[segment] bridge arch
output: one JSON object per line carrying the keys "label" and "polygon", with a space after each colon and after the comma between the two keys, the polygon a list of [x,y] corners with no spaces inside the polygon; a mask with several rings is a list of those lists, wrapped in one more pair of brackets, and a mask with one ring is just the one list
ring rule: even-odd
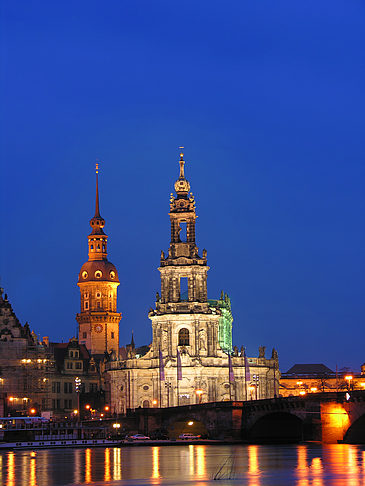
{"label": "bridge arch", "polygon": [[271,412],[260,417],[249,429],[247,439],[253,442],[260,442],[275,443],[280,442],[287,443],[300,442],[303,438],[303,421],[297,416],[288,412]]}
{"label": "bridge arch", "polygon": [[354,421],[352,425],[348,429],[344,436],[343,442],[351,444],[365,444],[365,414]]}

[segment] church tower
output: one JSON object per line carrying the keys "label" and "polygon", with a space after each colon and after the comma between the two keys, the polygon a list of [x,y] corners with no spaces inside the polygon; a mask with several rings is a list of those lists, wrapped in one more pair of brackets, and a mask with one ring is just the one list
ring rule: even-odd
{"label": "church tower", "polygon": [[107,241],[108,237],[104,232],[105,220],[101,217],[99,208],[98,173],[98,164],[96,164],[96,192],[95,215],[90,221],[92,231],[88,237],[88,261],[82,265],[79,275],[78,284],[80,289],[81,305],[81,311],[75,316],[79,326],[79,342],[85,345],[92,355],[102,355],[106,352],[115,352],[118,357],[119,349],[119,323],[122,315],[117,312],[117,288],[119,284],[118,274],[115,266],[107,260]]}
{"label": "church tower", "polygon": [[190,185],[185,176],[184,167],[185,163],[183,153],[180,153],[180,170],[179,178],[175,183],[176,197],[171,193],[170,202],[171,239],[167,257],[162,250],[159,270],[161,278],[161,296],[157,292],[156,301],[156,310],[150,312],[149,316],[152,320],[153,336],[152,350],[155,356],[161,348],[163,355],[176,356],[177,348],[191,356],[209,356],[213,357],[222,355],[223,351],[219,343],[219,324],[221,313],[219,308],[210,306],[207,296],[207,273],[209,269],[207,262],[207,253],[204,249],[200,257],[195,239],[195,230],[196,216],[194,195],[190,192]]}

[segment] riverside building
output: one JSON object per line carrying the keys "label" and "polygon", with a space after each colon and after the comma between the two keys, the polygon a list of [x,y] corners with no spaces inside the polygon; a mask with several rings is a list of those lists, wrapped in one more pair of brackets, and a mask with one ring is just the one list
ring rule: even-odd
{"label": "riverside building", "polygon": [[[162,251],[160,261],[161,291],[157,293],[155,307],[149,311],[152,327],[152,342],[146,354],[141,356],[137,354],[133,343],[127,347],[127,354],[124,360],[112,353],[110,361],[106,364],[105,383],[107,396],[113,411],[119,413],[139,407],[165,407],[197,403],[230,400],[244,400],[274,397],[278,391],[279,370],[277,353],[274,348],[270,358],[265,358],[265,347],[259,347],[259,357],[247,358],[243,346],[238,350],[237,346],[232,347],[232,322],[231,301],[223,291],[219,299],[208,299],[207,286],[207,275],[209,268],[205,248],[200,253],[196,243],[196,204],[184,171],[185,161],[181,152],[179,177],[174,186],[176,194],[170,196],[171,241],[167,254]],[[99,269],[103,276],[99,278],[94,274],[99,268],[81,268],[79,284],[81,292],[95,295],[99,283],[105,277],[107,282],[117,283],[117,274],[110,280],[110,269]],[[93,315],[99,309],[84,309],[83,319],[78,318],[80,325],[80,340],[88,346],[92,339],[90,333],[96,332]],[[83,277],[85,282],[92,282],[92,287],[83,289]],[[116,326],[119,314],[111,313]],[[100,240],[104,235],[98,233],[95,237]],[[89,246],[93,240],[93,234],[89,236]],[[98,265],[104,264],[99,257]]]}

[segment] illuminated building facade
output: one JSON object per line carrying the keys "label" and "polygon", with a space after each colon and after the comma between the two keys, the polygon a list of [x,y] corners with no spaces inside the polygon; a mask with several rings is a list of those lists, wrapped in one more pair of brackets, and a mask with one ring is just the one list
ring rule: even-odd
{"label": "illuminated building facade", "polygon": [[95,216],[89,221],[92,231],[88,237],[88,261],[83,264],[79,273],[78,285],[80,289],[81,308],[76,317],[79,327],[79,344],[84,344],[93,357],[103,359],[106,352],[118,355],[119,349],[119,323],[122,315],[117,312],[117,288],[119,284],[118,274],[116,268],[107,258],[107,241],[108,237],[104,232],[105,220],[101,217],[99,208],[98,173],[98,164],[96,170],[96,193]]}
{"label": "illuminated building facade", "polygon": [[0,392],[1,396],[0,415],[21,413],[28,414],[30,409],[36,405],[38,411],[42,407],[48,410],[48,399],[50,388],[50,377],[53,370],[53,360],[46,345],[38,340],[37,336],[30,328],[28,324],[22,325],[16,316],[6,294],[3,297],[3,289],[0,289]]}
{"label": "illuminated building facade", "polygon": [[281,397],[302,396],[312,393],[321,393],[341,391],[365,390],[365,365],[361,366],[361,373],[357,373],[347,370],[340,370],[336,373],[323,364],[295,364],[286,372],[281,374],[279,393]]}
{"label": "illuminated building facade", "polygon": [[265,347],[260,347],[259,358],[246,358],[246,369],[249,368],[250,378],[245,371],[244,349],[232,348],[232,316],[230,299],[223,291],[219,300],[208,300],[207,287],[207,274],[209,269],[206,249],[199,253],[196,243],[195,230],[196,217],[195,200],[184,172],[184,157],[180,153],[180,173],[175,185],[176,196],[170,195],[170,209],[171,239],[168,253],[161,252],[160,264],[161,292],[156,295],[155,308],[150,310],[149,317],[152,322],[152,345],[144,356],[132,355],[130,349],[127,359],[111,361],[107,364],[106,383],[112,410],[119,412],[138,407],[171,406],[201,402],[273,397],[278,386],[279,375],[277,354],[274,349],[271,359],[265,358]]}

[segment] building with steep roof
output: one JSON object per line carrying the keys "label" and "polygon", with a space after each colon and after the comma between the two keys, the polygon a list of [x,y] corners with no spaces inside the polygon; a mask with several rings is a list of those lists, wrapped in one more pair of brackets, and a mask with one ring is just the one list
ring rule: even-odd
{"label": "building with steep roof", "polygon": [[36,335],[30,328],[29,323],[21,324],[11,306],[6,293],[3,297],[3,289],[0,289],[0,392],[2,396],[0,415],[15,414],[23,413],[28,414],[31,407],[36,407],[39,411],[42,407],[47,410],[50,384],[50,376],[54,368],[53,358],[45,344],[39,341]]}
{"label": "building with steep roof", "polygon": [[77,284],[80,290],[80,312],[75,316],[79,326],[78,336],[80,344],[84,344],[94,358],[100,361],[104,359],[105,354],[114,353],[118,356],[119,348],[119,323],[122,315],[117,312],[117,289],[119,282],[117,269],[107,258],[107,241],[108,237],[104,232],[105,220],[101,217],[99,209],[98,164],[96,164],[96,197],[94,217],[89,221],[92,231],[88,237],[88,261],[83,264],[80,270]]}
{"label": "building with steep roof", "polygon": [[160,262],[161,292],[156,295],[155,308],[150,310],[148,315],[152,324],[152,344],[142,357],[128,351],[126,359],[112,360],[106,365],[106,390],[113,410],[120,412],[139,407],[163,407],[203,402],[229,400],[246,400],[252,398],[268,398],[274,396],[278,387],[279,372],[277,353],[274,349],[271,358],[265,358],[265,348],[261,345],[258,358],[246,358],[243,346],[239,352],[236,346],[232,348],[232,326],[233,318],[229,296],[223,292],[220,299],[209,300],[207,290],[207,274],[209,269],[206,250],[199,251],[196,242],[196,217],[195,200],[184,172],[185,161],[182,152],[179,159],[180,170],[179,177],[174,186],[176,195],[170,195],[170,211],[171,239],[168,253],[161,252]]}

